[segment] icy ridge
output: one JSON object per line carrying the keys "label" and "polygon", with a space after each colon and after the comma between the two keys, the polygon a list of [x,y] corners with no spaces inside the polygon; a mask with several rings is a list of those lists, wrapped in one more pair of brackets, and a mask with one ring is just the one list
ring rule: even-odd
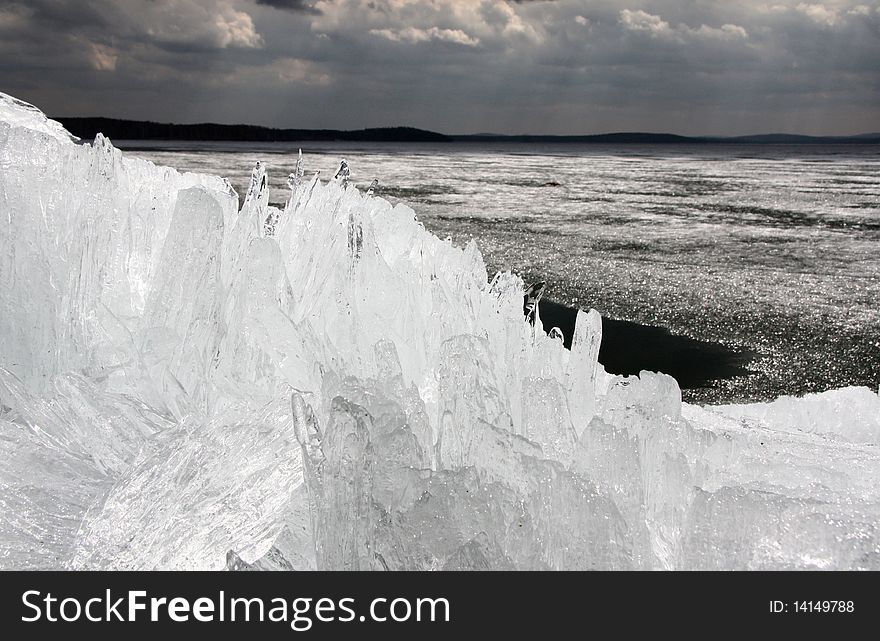
{"label": "icy ridge", "polygon": [[289,180],[291,195],[284,209],[269,206],[267,169],[258,162],[243,203],[224,179],[178,172],[123,155],[100,135],[93,144],[77,145],[33,108],[0,95],[0,327],[0,566],[10,568],[234,568],[281,569],[880,568],[880,458],[876,449],[877,393],[861,388],[839,390],[811,399],[780,400],[773,412],[762,405],[704,408],[683,404],[674,378],[650,372],[627,378],[607,375],[597,361],[602,326],[597,311],[579,312],[571,352],[543,331],[538,304],[534,326],[523,320],[523,282],[507,272],[489,279],[476,243],[461,249],[426,232],[411,209],[355,189],[347,162],[329,183],[305,175],[301,159]]}

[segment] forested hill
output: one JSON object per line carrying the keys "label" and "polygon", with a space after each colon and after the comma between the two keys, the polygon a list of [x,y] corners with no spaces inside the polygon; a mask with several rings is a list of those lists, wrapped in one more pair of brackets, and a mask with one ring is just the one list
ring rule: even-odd
{"label": "forested hill", "polygon": [[202,124],[175,124],[93,117],[63,117],[56,119],[73,135],[88,140],[93,139],[99,131],[112,140],[244,141],[251,142],[341,141],[400,142],[444,142],[452,140],[449,136],[429,131],[408,127],[372,128],[352,131],[324,129],[277,129],[252,125]]}
{"label": "forested hill", "polygon": [[206,123],[198,124],[177,124],[95,117],[62,117],[56,119],[70,132],[81,139],[92,140],[99,131],[112,140],[222,141],[259,142],[298,142],[321,141],[423,143],[432,142],[529,143],[635,144],[701,144],[705,143],[746,144],[880,144],[880,134],[866,134],[842,137],[797,135],[793,134],[766,134],[730,137],[695,137],[664,133],[628,132],[586,135],[513,135],[491,134],[450,135],[409,127],[390,127],[353,130],[317,129],[280,129],[250,125],[237,125]]}

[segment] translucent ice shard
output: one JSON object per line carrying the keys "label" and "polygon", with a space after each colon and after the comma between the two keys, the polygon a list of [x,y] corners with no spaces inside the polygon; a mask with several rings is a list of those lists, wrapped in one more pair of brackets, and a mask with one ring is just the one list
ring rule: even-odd
{"label": "translucent ice shard", "polygon": [[569,409],[576,428],[576,432],[580,433],[596,413],[596,399],[600,392],[599,386],[601,373],[598,357],[602,334],[601,316],[594,309],[587,313],[578,310],[574,334],[572,341],[571,354],[565,379],[565,387]]}
{"label": "translucent ice shard", "polygon": [[70,567],[100,569],[223,569],[229,550],[250,564],[268,552],[282,528],[293,490],[299,485],[300,455],[287,406],[267,406],[263,411],[234,420],[228,417],[201,424],[185,423],[163,434],[155,452],[138,460],[110,491],[99,510],[87,515],[79,535],[79,543]]}
{"label": "translucent ice shard", "polygon": [[61,140],[76,140],[73,136],[66,131],[60,123],[49,119],[38,109],[30,104],[6,94],[0,93],[0,125],[24,128]]}
{"label": "translucent ice shard", "polygon": [[597,311],[579,311],[570,352],[541,321],[541,284],[527,289],[515,274],[498,273],[490,282],[476,242],[461,249],[426,232],[410,208],[353,189],[345,161],[333,181],[306,180],[301,155],[290,177],[290,198],[282,210],[268,205],[268,175],[259,163],[241,207],[227,180],[183,173],[124,156],[103,136],[81,145],[32,107],[0,95],[0,532],[0,568],[379,569],[880,568],[880,455],[877,451],[880,402],[872,389],[852,388],[752,405],[701,407],[684,404],[674,378],[649,371],[633,377],[610,376],[597,361],[602,325]]}
{"label": "translucent ice shard", "polygon": [[342,159],[338,168],[334,176],[334,180],[338,181],[343,187],[347,186],[350,180],[350,168],[346,160]]}

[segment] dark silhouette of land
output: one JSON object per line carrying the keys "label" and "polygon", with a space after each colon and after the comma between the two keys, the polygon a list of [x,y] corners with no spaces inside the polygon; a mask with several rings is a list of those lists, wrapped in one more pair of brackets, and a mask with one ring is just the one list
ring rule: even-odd
{"label": "dark silhouette of land", "polygon": [[416,142],[569,143],[622,144],[699,144],[708,143],[747,144],[880,144],[880,132],[841,137],[782,134],[768,134],[730,137],[696,137],[662,133],[628,132],[587,135],[511,135],[489,134],[450,135],[409,127],[394,127],[353,130],[318,129],[278,129],[258,126],[205,123],[199,124],[177,124],[95,117],[61,117],[56,119],[72,134],[83,139],[92,140],[99,132],[114,140],[221,141],[256,142],[303,142],[326,141],[375,142]]}
{"label": "dark silhouette of land", "polygon": [[112,140],[224,141],[259,142],[300,142],[323,141],[382,142],[448,142],[450,137],[438,133],[407,127],[376,128],[350,131],[319,129],[276,129],[251,125],[199,124],[175,124],[100,118],[56,118],[68,131],[79,138],[92,139],[100,132]]}

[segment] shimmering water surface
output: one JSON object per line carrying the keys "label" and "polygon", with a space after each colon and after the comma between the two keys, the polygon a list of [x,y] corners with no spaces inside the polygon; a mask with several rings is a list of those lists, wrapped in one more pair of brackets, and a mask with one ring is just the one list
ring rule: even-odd
{"label": "shimmering water surface", "polygon": [[[880,382],[880,149],[876,146],[631,145],[407,144],[310,143],[303,148],[307,173],[320,170],[322,177],[331,177],[341,157],[350,162],[354,182],[364,188],[377,177],[382,198],[410,203],[428,230],[461,244],[475,237],[491,272],[509,268],[529,280],[547,280],[547,297],[573,306],[594,307],[605,316],[665,327],[673,332],[756,353],[748,365],[753,374],[715,382],[711,387],[685,391],[686,400],[712,402],[764,399],[855,384],[877,387]],[[285,179],[296,163],[296,144],[172,143],[114,141],[119,147],[160,164],[228,177],[243,197],[255,159],[268,163],[275,204],[287,199]]]}

